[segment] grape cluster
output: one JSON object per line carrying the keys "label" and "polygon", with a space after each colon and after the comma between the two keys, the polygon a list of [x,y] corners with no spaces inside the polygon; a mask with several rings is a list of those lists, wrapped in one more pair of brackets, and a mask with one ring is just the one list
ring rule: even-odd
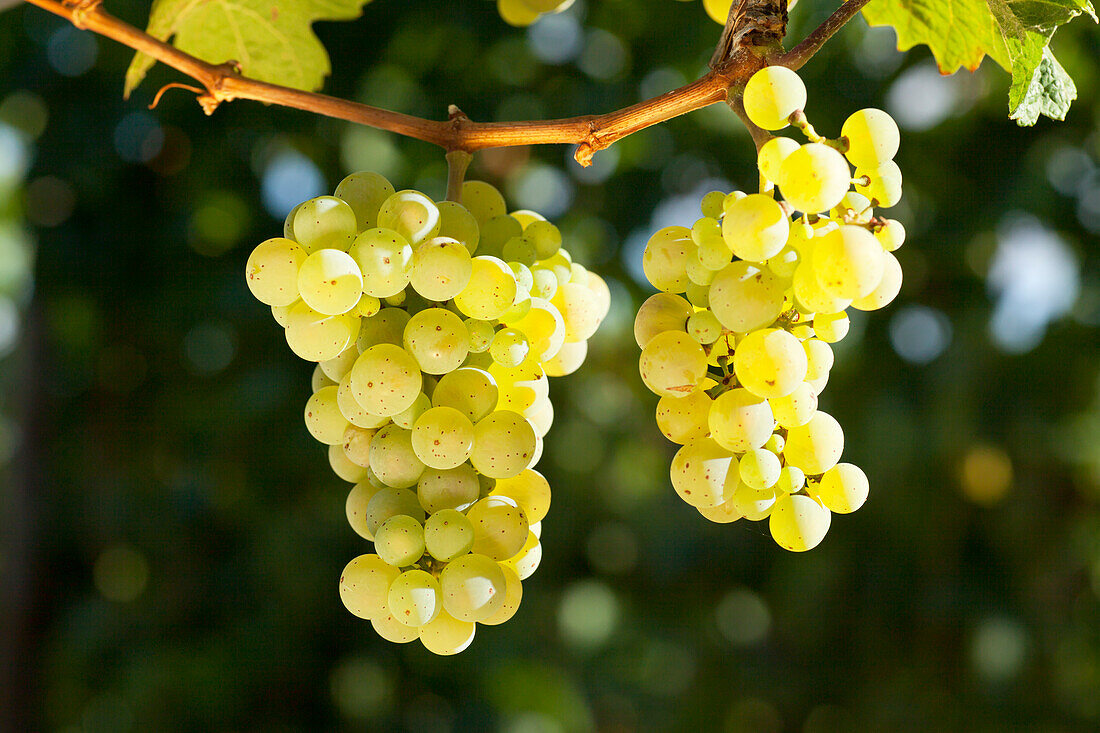
{"label": "grape cluster", "polygon": [[418,638],[434,654],[455,654],[471,644],[476,624],[500,624],[517,612],[524,581],[541,562],[540,528],[550,503],[550,485],[534,468],[553,418],[547,379],[577,370],[587,354],[587,343],[608,311],[611,296],[603,279],[571,260],[558,228],[533,211],[506,212],[504,197],[488,183],[468,180],[461,188],[461,203],[434,200],[416,190],[397,191],[383,176],[365,171],[347,176],[332,195],[300,203],[287,217],[283,237],[267,240],[253,250],[245,268],[249,288],[273,313],[295,355],[317,363],[304,415],[310,435],[327,446],[330,465],[340,478],[354,484],[346,500],[347,519],[356,533],[373,542],[375,553],[358,556],[345,567],[339,585],[342,602],[390,642],[404,643]]}
{"label": "grape cluster", "polygon": [[790,551],[805,551],[819,544],[829,529],[832,514],[857,510],[868,496],[868,479],[858,466],[840,462],[844,441],[842,429],[832,416],[816,409],[834,360],[831,344],[843,339],[850,325],[845,309],[876,310],[890,303],[899,292],[903,273],[893,252],[903,244],[905,232],[900,222],[874,217],[874,207],[891,208],[901,196],[901,174],[893,160],[899,144],[898,128],[885,112],[866,108],[848,117],[838,141],[821,138],[805,120],[806,89],[794,71],[768,66],[750,78],[742,97],[748,117],[759,127],[776,131],[793,122],[811,139],[806,145],[787,137],[774,137],[760,147],[758,161],[764,193],[710,192],[701,199],[702,215],[690,229],[676,226],[660,229],[649,239],[643,257],[644,274],[659,291],[640,307],[635,324],[643,382],[660,397],[656,411],[657,424],[665,436],[680,446],[669,472],[676,492],[706,518],[719,523],[768,518],[774,541]]}
{"label": "grape cluster", "polygon": [[545,14],[562,12],[572,6],[575,0],[496,0],[498,13],[505,22],[515,27],[524,27],[532,24]]}

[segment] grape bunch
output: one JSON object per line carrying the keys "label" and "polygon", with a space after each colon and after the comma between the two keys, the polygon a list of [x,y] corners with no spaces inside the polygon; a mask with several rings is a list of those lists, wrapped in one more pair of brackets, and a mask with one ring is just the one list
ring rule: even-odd
{"label": "grape bunch", "polygon": [[487,182],[467,181],[461,188],[461,202],[438,201],[414,190],[398,191],[381,175],[365,171],[345,177],[334,193],[300,203],[287,217],[283,237],[264,241],[250,254],[245,272],[251,293],[270,308],[294,354],[316,363],[304,420],[311,435],[327,447],[331,468],[352,485],[345,507],[353,531],[374,543],[374,553],[358,556],[344,568],[339,586],[342,603],[389,641],[403,643],[418,639],[434,654],[457,654],[472,642],[476,623],[499,625],[517,612],[523,581],[533,573],[541,560],[540,529],[550,503],[550,485],[535,468],[553,418],[547,377],[569,374],[584,362],[588,341],[608,311],[611,296],[603,279],[571,260],[558,228],[533,211],[507,212],[503,196]]}
{"label": "grape bunch", "polygon": [[563,12],[572,6],[575,0],[496,0],[498,13],[505,22],[515,27],[524,27],[532,24],[545,14]]}
{"label": "grape bunch", "polygon": [[751,121],[765,130],[779,130],[793,123],[810,139],[804,145],[789,137],[772,137],[758,149],[762,194],[709,192],[701,200],[702,217],[691,227],[669,226],[651,236],[643,254],[644,273],[658,292],[643,303],[634,322],[642,380],[659,398],[655,419],[664,436],[681,446],[671,463],[670,478],[677,493],[707,519],[721,523],[769,519],[771,535],[781,547],[804,552],[820,543],[830,527],[832,514],[857,510],[868,496],[868,480],[860,467],[840,461],[844,445],[843,429],[831,415],[816,409],[834,361],[833,347],[850,329],[846,308],[868,311],[885,307],[899,292],[903,274],[894,253],[904,242],[905,230],[897,220],[876,218],[873,207],[893,207],[901,197],[901,173],[893,159],[899,144],[898,128],[884,111],[863,109],[848,117],[837,140],[821,138],[805,119],[806,90],[795,71],[771,65],[754,74],[744,89],[743,104]]}

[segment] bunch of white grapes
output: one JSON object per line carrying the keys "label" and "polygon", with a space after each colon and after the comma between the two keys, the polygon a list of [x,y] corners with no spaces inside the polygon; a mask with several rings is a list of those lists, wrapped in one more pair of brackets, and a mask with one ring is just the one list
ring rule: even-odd
{"label": "bunch of white grapes", "polygon": [[575,0],[496,0],[498,13],[505,22],[515,27],[524,27],[532,24],[545,14],[562,12],[572,6]]}
{"label": "bunch of white grapes", "polygon": [[470,180],[461,187],[461,202],[434,200],[415,190],[397,191],[383,176],[365,171],[347,176],[332,195],[300,203],[287,217],[283,237],[265,241],[253,250],[245,268],[249,288],[272,312],[294,354],[317,364],[304,416],[309,433],[328,448],[329,463],[340,478],[354,484],[346,500],[347,519],[356,533],[373,542],[375,553],[358,556],[345,567],[339,585],[342,600],[351,613],[370,621],[379,635],[398,644],[418,639],[434,654],[455,654],[472,643],[476,623],[500,624],[517,612],[524,581],[541,562],[540,527],[550,503],[550,485],[534,468],[553,418],[547,379],[577,370],[587,354],[587,343],[608,311],[611,296],[603,279],[570,260],[558,228],[530,210],[507,213],[504,197],[490,184]]}
{"label": "bunch of white grapes", "polygon": [[906,232],[898,221],[874,217],[873,207],[891,208],[901,197],[901,173],[893,159],[899,144],[899,130],[888,114],[876,109],[863,109],[848,117],[837,140],[821,139],[804,120],[806,89],[792,70],[772,65],[756,73],[745,86],[743,100],[748,117],[761,128],[778,131],[793,121],[812,141],[804,145],[788,137],[774,137],[760,147],[758,161],[764,192],[756,194],[710,192],[701,201],[702,217],[691,227],[665,227],[650,237],[643,258],[644,274],[660,292],[641,305],[635,324],[642,380],[660,398],[656,412],[657,424],[666,437],[681,446],[669,470],[675,491],[706,518],[719,523],[768,518],[774,541],[790,551],[806,551],[820,543],[829,529],[832,514],[858,510],[868,495],[868,481],[860,467],[840,461],[845,438],[837,420],[816,408],[834,360],[831,344],[840,341],[850,328],[846,308],[871,311],[889,304],[899,292],[903,273],[893,252],[901,246]]}

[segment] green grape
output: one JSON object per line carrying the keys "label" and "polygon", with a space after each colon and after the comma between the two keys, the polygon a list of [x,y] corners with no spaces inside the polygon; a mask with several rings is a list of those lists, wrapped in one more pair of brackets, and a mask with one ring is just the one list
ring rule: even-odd
{"label": "green grape", "polygon": [[727,488],[729,511],[739,513],[742,517],[751,521],[758,521],[770,516],[778,496],[773,488],[761,489],[754,489],[740,480],[739,473],[735,471],[731,471],[728,478],[729,483],[733,485],[732,489]]}
{"label": "green grape", "polygon": [[[521,413],[534,427],[537,438],[542,439],[549,431],[552,425],[554,414],[552,402],[547,398],[537,399]],[[536,445],[536,451],[532,458],[529,466],[535,465],[541,452],[539,448],[541,441]]]}
{"label": "green grape", "polygon": [[709,308],[709,286],[702,286],[689,282],[688,286],[685,292],[685,296],[689,302],[697,309],[705,309]]}
{"label": "green grape", "polygon": [[777,499],[770,515],[769,526],[772,535],[777,544],[790,551],[801,552],[813,549],[824,539],[831,523],[831,515],[828,509],[809,496],[784,494]]}
{"label": "green grape", "polygon": [[601,313],[602,307],[597,295],[585,284],[570,282],[558,288],[551,302],[561,314],[564,324],[566,342],[575,342],[587,340],[593,336],[598,328],[603,317]]}
{"label": "green grape", "polygon": [[462,184],[460,202],[475,218],[480,226],[494,217],[502,216],[507,213],[504,198],[496,188],[486,182],[471,180],[467,180]]}
{"label": "green grape", "polygon": [[513,328],[506,328],[496,332],[489,350],[495,362],[507,367],[516,367],[524,361],[530,351],[530,344],[523,332]]}
{"label": "green grape", "polygon": [[777,433],[771,436],[765,444],[764,448],[778,455],[781,453],[785,444],[785,437]]}
{"label": "green grape", "polygon": [[284,220],[283,231],[283,237],[289,240],[296,242],[296,239],[293,232],[293,222],[296,215],[303,202],[294,206],[287,215]]}
{"label": "green grape", "polygon": [[696,255],[700,263],[708,269],[717,272],[730,263],[731,253],[722,235],[721,223],[715,219],[705,217],[696,221],[692,229],[692,237],[697,246]]}
{"label": "green grape", "polygon": [[289,322],[289,313],[295,303],[300,302],[296,299],[292,304],[284,306],[271,306],[272,316],[279,326],[285,329]]}
{"label": "green grape", "polygon": [[710,284],[709,295],[710,309],[726,329],[739,333],[743,333],[769,325],[779,316],[783,309],[784,283],[769,271],[744,261],[735,261],[723,268]]}
{"label": "green grape", "polygon": [[327,386],[331,386],[335,383],[323,370],[320,363],[315,365],[311,377],[311,391],[315,392]]}
{"label": "green grape", "polygon": [[904,243],[906,234],[904,226],[898,221],[893,219],[887,219],[883,225],[875,231],[875,235],[885,251],[890,252],[896,251]]}
{"label": "green grape", "polygon": [[689,318],[686,325],[688,334],[702,345],[710,345],[723,335],[723,328],[721,324],[711,311],[703,310],[695,313]]}
{"label": "green grape", "polygon": [[859,467],[849,463],[839,463],[823,473],[819,483],[809,488],[808,492],[832,512],[846,514],[858,510],[866,501],[869,490],[869,483],[865,474]]}
{"label": "green grape", "polygon": [[339,409],[337,402],[337,395],[338,387],[329,385],[319,390],[310,397],[305,406],[305,423],[311,435],[320,442],[326,445],[333,445],[342,444],[344,433],[350,423]]}
{"label": "green grape", "polygon": [[506,410],[499,410],[490,414],[475,425],[475,435],[474,448],[470,460],[475,469],[485,476],[496,479],[510,478],[517,475],[527,468],[536,446],[537,437],[531,424],[522,415]]}
{"label": "green grape", "polygon": [[[381,524],[374,533],[376,553],[387,563],[396,567],[406,567],[414,564],[422,557],[425,551],[424,529],[420,522],[407,515],[394,515]],[[391,605],[391,612],[397,611]]]}
{"label": "green grape", "polygon": [[477,474],[473,467],[466,463],[453,469],[426,469],[421,476],[417,488],[418,500],[425,510],[432,513],[447,509],[465,510],[480,497],[480,485]]}
{"label": "green grape", "polygon": [[409,267],[410,283],[415,291],[428,300],[440,302],[452,299],[468,285],[472,272],[472,261],[469,251],[456,240],[445,237],[438,237],[424,243],[413,252]]}
{"label": "green grape", "polygon": [[858,111],[849,116],[841,128],[841,135],[848,140],[849,148],[845,155],[857,168],[874,168],[893,159],[899,149],[900,135],[897,125],[889,114],[881,110],[873,108],[867,108]]}
{"label": "green grape", "polygon": [[417,420],[428,410],[432,407],[430,399],[423,391],[409,407],[391,418],[394,425],[407,430],[412,430]]}
{"label": "green grape", "polygon": [[423,385],[421,370],[415,358],[399,346],[383,343],[371,347],[361,353],[349,374],[352,394],[363,409],[372,414],[390,416],[400,413],[412,404],[420,393]]}
{"label": "green grape", "polygon": [[697,247],[689,256],[685,264],[685,271],[691,284],[699,286],[705,286],[710,284],[716,272],[707,268],[701,262],[699,253]]}
{"label": "green grape", "polygon": [[368,469],[352,462],[343,451],[343,445],[329,445],[327,455],[330,466],[336,475],[343,480],[353,484],[358,483],[367,478]]}
{"label": "green grape", "polygon": [[374,537],[367,524],[366,513],[367,507],[373,496],[381,490],[366,481],[355,485],[349,493],[346,502],[346,515],[349,525],[357,534],[365,539],[373,541]]}
{"label": "green grape", "polygon": [[387,612],[376,616],[370,620],[372,627],[381,638],[392,643],[404,644],[419,638],[418,629],[399,622],[387,609]]}
{"label": "green grape", "polygon": [[323,249],[335,249],[347,251],[356,235],[357,229],[356,215],[352,208],[342,199],[332,196],[321,196],[304,202],[298,206],[294,214],[292,229],[295,240],[308,254]]}
{"label": "green grape", "polygon": [[432,396],[433,406],[445,406],[455,408],[475,423],[487,416],[497,406],[499,391],[496,379],[487,371],[473,367],[463,367],[443,376],[439,381]]}
{"label": "green grape", "polygon": [[481,224],[481,234],[479,248],[481,255],[502,258],[505,244],[514,238],[521,238],[523,234],[523,228],[519,221],[510,215],[499,215]]}
{"label": "green grape", "polygon": [[549,484],[543,475],[536,470],[528,468],[516,476],[497,481],[490,495],[505,496],[516,502],[529,522],[533,524],[542,521],[548,513],[551,499],[551,490]]}
{"label": "green grape", "polygon": [[791,429],[802,426],[809,422],[816,412],[818,403],[817,394],[809,383],[803,383],[795,388],[790,394],[769,400],[774,419],[784,428]]}
{"label": "green grape", "polygon": [[314,310],[302,301],[293,306],[287,316],[288,325],[285,331],[286,340],[292,351],[301,358],[310,361],[320,362],[336,357],[352,343],[359,326],[359,318],[348,315],[325,315]]}
{"label": "green grape", "polygon": [[358,349],[353,345],[347,348],[334,358],[319,363],[321,370],[332,380],[338,384],[350,370],[359,354]]}
{"label": "green grape", "polygon": [[542,547],[537,533],[532,531],[528,533],[527,539],[520,551],[510,558],[500,563],[502,570],[511,569],[520,580],[526,580],[537,570],[542,558]]}
{"label": "green grape", "polygon": [[436,204],[440,214],[440,227],[439,236],[449,238],[462,243],[471,255],[477,251],[480,239],[480,230],[476,218],[461,204],[451,201],[441,201]]}
{"label": "green grape", "polygon": [[854,190],[870,199],[875,206],[883,208],[891,208],[900,201],[902,194],[902,173],[895,161],[889,160],[872,169],[856,168],[855,179],[862,179],[866,177],[869,181],[867,185],[858,182]]}
{"label": "green grape", "polygon": [[501,317],[513,305],[517,291],[517,283],[513,273],[506,263],[495,257],[485,256],[473,257],[471,279],[463,290],[454,297],[454,303],[463,315],[484,320],[493,320]]}
{"label": "green grape", "polygon": [[792,114],[803,109],[807,98],[805,85],[795,72],[783,66],[767,66],[754,74],[745,86],[743,100],[746,114],[753,123],[766,130],[778,130],[786,127]]}
{"label": "green grape", "polygon": [[532,271],[528,266],[518,262],[511,261],[507,263],[512,270],[517,282],[517,300],[520,300],[531,297],[531,291],[534,285],[534,279]]}
{"label": "green grape", "polygon": [[432,621],[442,609],[442,595],[439,583],[432,575],[420,569],[414,569],[403,572],[391,585],[387,595],[387,602],[390,613],[401,623],[411,627],[420,627]]}
{"label": "green grape", "polygon": [[739,199],[727,208],[722,224],[722,234],[729,248],[739,259],[755,262],[761,262],[780,253],[789,237],[789,221],[781,206],[769,196],[762,194],[753,194]]}
{"label": "green grape", "polygon": [[813,327],[816,337],[828,343],[837,343],[847,335],[850,325],[850,321],[846,313],[838,312],[836,313],[818,313],[813,320]]}
{"label": "green grape", "polygon": [[558,227],[547,221],[533,221],[524,227],[523,238],[533,245],[538,260],[545,260],[557,254],[562,245],[562,236]]}
{"label": "green grape", "polygon": [[457,558],[446,565],[440,575],[444,609],[449,614],[459,620],[477,622],[489,617],[498,610],[504,601],[506,585],[504,575],[499,565],[489,558],[479,554],[471,553]]}
{"label": "green grape", "polygon": [[256,247],[250,255],[246,264],[246,281],[251,292],[256,299],[268,306],[290,306],[299,298],[298,283],[298,273],[307,256],[305,251],[293,241],[283,238],[275,238],[267,240]]}
{"label": "green grape", "polygon": [[777,455],[768,450],[762,448],[748,451],[741,456],[738,465],[738,469],[740,480],[752,488],[759,490],[768,489],[774,487],[780,479],[782,468],[780,461]]}
{"label": "green grape", "polygon": [[807,360],[806,381],[815,380],[828,375],[834,363],[834,356],[831,346],[827,343],[819,339],[813,338],[802,342],[802,346],[806,354]]}
{"label": "green grape", "polygon": [[[472,622],[461,621],[453,617],[445,611],[441,611],[433,621],[418,628],[417,631],[421,642],[427,650],[437,655],[444,656],[453,655],[464,651],[473,641],[476,630],[476,624]],[[518,0],[498,0],[498,3],[518,2]]]}
{"label": "green grape", "polygon": [[467,318],[463,322],[470,337],[470,353],[482,353],[487,352],[491,345],[495,332],[493,325],[490,322],[472,318]]}
{"label": "green grape", "polygon": [[436,307],[421,311],[412,317],[405,328],[403,338],[404,348],[418,363],[419,369],[429,374],[439,375],[448,373],[458,368],[462,364],[469,352],[469,334],[461,318],[452,312],[443,308]]}
{"label": "green grape", "polygon": [[362,318],[370,318],[380,312],[381,308],[381,302],[377,297],[370,295],[364,293],[361,297],[355,308],[355,312]]}
{"label": "green grape", "polygon": [[805,485],[805,474],[801,469],[795,466],[784,466],[781,470],[779,478],[776,484],[776,488],[788,494],[793,494],[799,492]]}
{"label": "green grape", "polygon": [[385,488],[376,492],[367,503],[365,510],[365,522],[367,531],[375,536],[382,523],[394,516],[407,515],[421,522],[425,519],[425,511],[421,506],[415,493],[407,489]]}
{"label": "green grape", "polygon": [[776,276],[784,280],[792,279],[795,272],[798,266],[801,262],[801,256],[797,250],[788,244],[775,257],[767,259],[767,267]]}
{"label": "green grape", "polygon": [[692,441],[680,448],[673,458],[670,470],[671,481],[676,492],[685,502],[695,507],[712,507],[724,503],[729,497],[725,491],[727,475],[730,470],[733,454],[710,437],[703,437]]}
{"label": "green grape", "polygon": [[419,479],[425,468],[425,464],[418,458],[412,444],[412,431],[391,424],[379,429],[372,440],[370,448],[370,468],[379,479],[388,486],[399,489],[403,489],[417,485]]}
{"label": "green grape", "polygon": [[576,371],[586,359],[588,348],[586,340],[577,342],[565,343],[551,359],[543,363],[547,376],[554,377],[566,376]]}
{"label": "green grape", "polygon": [[659,396],[685,396],[691,393],[707,374],[707,356],[700,344],[687,334],[681,331],[666,331],[649,340],[642,352],[639,360],[640,372],[643,381],[649,389]]}
{"label": "green grape", "polygon": [[413,253],[412,247],[402,235],[392,229],[374,228],[365,231],[357,236],[348,252],[359,266],[363,280],[363,292],[381,299],[401,293],[409,281],[409,266]]}
{"label": "green grape", "polygon": [[826,413],[818,411],[806,424],[789,429],[783,455],[787,463],[799,467],[809,476],[819,475],[836,465],[843,451],[844,439],[842,428],[834,418]]}
{"label": "green grape", "polygon": [[342,250],[328,249],[321,249],[308,256],[299,268],[297,288],[303,301],[316,311],[328,315],[339,315],[351,311],[358,303],[363,293],[363,280],[357,264],[353,258]]}
{"label": "green grape", "polygon": [[855,309],[865,311],[876,310],[884,307],[894,300],[900,291],[903,277],[901,266],[896,257],[890,252],[883,252],[883,272],[881,280],[872,292],[865,296],[854,300],[851,305]]}
{"label": "green grape", "polygon": [[372,429],[364,429],[349,423],[342,437],[342,448],[347,459],[354,464],[364,468],[369,468],[369,447],[376,430]]}
{"label": "green grape", "polygon": [[457,509],[446,508],[432,513],[428,518],[424,526],[426,549],[431,556],[442,562],[448,562],[469,552],[474,544],[474,529],[469,519]]}
{"label": "green grape", "polygon": [[464,463],[472,454],[474,437],[474,426],[467,416],[452,407],[431,407],[417,419],[413,428],[411,438],[412,447],[418,458],[427,466],[437,469],[452,469]]}
{"label": "green grape", "polygon": [[709,414],[713,400],[704,390],[697,389],[686,396],[680,397],[663,396],[659,401],[656,410],[656,422],[663,435],[674,443],[683,445],[706,436],[709,432]]}
{"label": "green grape", "polygon": [[337,403],[340,411],[351,424],[359,428],[368,429],[373,429],[381,427],[390,421],[389,417],[372,414],[362,408],[355,396],[352,388],[350,372],[341,381],[338,386],[337,397]]}
{"label": "green grape", "polygon": [[687,321],[694,311],[690,303],[678,295],[667,293],[658,293],[649,297],[639,308],[634,322],[634,335],[639,348],[643,348],[655,337],[668,331],[685,332]]}
{"label": "green grape", "polygon": [[726,194],[720,191],[710,191],[701,198],[700,209],[703,216],[715,219],[719,219],[723,215],[724,209],[724,202]]}
{"label": "green grape", "polygon": [[396,192],[384,201],[378,212],[378,227],[395,231],[402,236],[404,240],[414,247],[438,234],[440,227],[440,217],[439,210],[431,199],[418,191],[404,190]]}
{"label": "green grape", "polygon": [[824,291],[837,298],[851,300],[869,295],[881,281],[884,267],[884,253],[882,247],[873,235],[865,229],[854,225],[845,225],[826,234],[814,249],[812,263],[818,282]]}
{"label": "green grape", "polygon": [[400,570],[384,562],[377,554],[364,554],[355,558],[346,565],[340,577],[339,589],[342,602],[351,613],[361,618],[370,619],[387,612],[387,598],[389,587],[400,574]]}
{"label": "green grape", "polygon": [[516,210],[508,214],[519,220],[525,231],[531,224],[538,221],[546,221],[545,217],[533,210]]}
{"label": "green grape", "polygon": [[729,500],[714,507],[696,507],[697,511],[705,518],[710,521],[715,523],[724,524],[732,523],[744,517]]}
{"label": "green grape", "polygon": [[559,351],[566,339],[566,326],[562,315],[554,305],[539,298],[530,298],[530,306],[522,317],[514,320],[506,316],[501,322],[526,334],[529,343],[531,356],[540,362],[550,359]]}
{"label": "green grape", "polygon": [[762,447],[771,436],[774,426],[774,419],[769,402],[742,388],[738,388],[722,393],[713,401],[708,417],[710,432],[714,440],[727,450],[737,453]]}
{"label": "green grape", "polygon": [[510,499],[504,496],[490,496],[477,501],[467,512],[467,518],[473,526],[475,537],[472,552],[499,561],[507,560],[517,554],[523,546],[528,536],[529,524],[522,510]]}
{"label": "green grape", "polygon": [[399,346],[403,345],[403,335],[410,318],[410,314],[401,308],[391,307],[385,307],[373,316],[362,320],[357,339],[357,346],[360,352],[365,351],[373,346],[384,343]]}
{"label": "green grape", "polygon": [[552,298],[556,292],[558,287],[558,282],[557,278],[552,270],[543,268],[534,267],[532,271],[533,282],[530,295],[540,297],[547,300]]}
{"label": "green grape", "polygon": [[395,191],[393,186],[384,176],[370,171],[353,173],[342,180],[335,190],[335,196],[347,202],[355,214],[358,232],[364,231],[378,226],[378,213],[381,206]]}
{"label": "green grape", "polygon": [[780,167],[786,158],[801,147],[797,141],[786,137],[774,137],[769,140],[760,148],[757,161],[759,170],[766,179],[774,183],[779,181]]}
{"label": "green grape", "polygon": [[679,226],[670,226],[659,230],[650,237],[644,250],[642,263],[645,276],[653,286],[662,291],[677,293],[685,291],[689,281],[685,269],[687,259],[695,248],[689,229]]}
{"label": "green grape", "polygon": [[522,236],[515,236],[506,241],[502,249],[501,258],[508,262],[516,262],[529,266],[534,264],[538,260],[534,244],[529,240]]}
{"label": "green grape", "polygon": [[829,210],[838,205],[850,188],[852,176],[849,167],[843,156],[833,148],[821,143],[809,143],[790,153],[780,166],[777,183],[786,201],[797,210],[807,213],[816,213]]}
{"label": "green grape", "polygon": [[839,297],[824,289],[819,278],[818,273],[812,261],[804,259],[796,268],[792,282],[792,292],[797,303],[805,312],[816,313],[831,313],[843,311],[850,304],[851,299]]}
{"label": "green grape", "polygon": [[500,565],[506,581],[505,594],[505,600],[499,609],[492,615],[479,622],[486,625],[499,625],[512,618],[519,608],[522,597],[522,586],[521,579],[513,569],[506,565]]}
{"label": "green grape", "polygon": [[765,329],[752,332],[737,344],[734,356],[734,367],[737,378],[741,385],[757,396],[767,398],[782,397],[794,391],[806,379],[807,367],[806,352],[799,341],[787,331],[780,329]]}

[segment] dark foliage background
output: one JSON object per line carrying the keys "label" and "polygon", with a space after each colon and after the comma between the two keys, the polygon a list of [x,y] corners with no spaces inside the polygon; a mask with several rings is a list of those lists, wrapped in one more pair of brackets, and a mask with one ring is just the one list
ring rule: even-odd
{"label": "dark foliage background", "polygon": [[[861,512],[836,518],[823,546],[802,556],[779,551],[761,525],[710,525],[673,494],[665,471],[673,451],[653,425],[654,399],[639,382],[630,320],[648,289],[637,277],[644,234],[661,224],[692,222],[699,195],[717,185],[753,185],[752,145],[729,111],[716,106],[628,138],[581,171],[562,148],[518,149],[479,155],[472,173],[502,186],[516,206],[542,209],[561,224],[577,257],[612,280],[615,304],[582,371],[552,386],[558,414],[541,465],[556,491],[543,534],[545,555],[512,622],[480,631],[471,649],[452,659],[386,643],[341,607],[335,588],[341,567],[368,547],[344,523],[345,492],[301,422],[311,368],[291,355],[268,311],[249,296],[241,272],[252,245],[277,233],[288,206],[364,167],[442,197],[445,163],[434,147],[296,112],[234,102],[206,120],[186,92],[169,92],[157,111],[144,109],[158,85],[178,77],[159,68],[128,103],[119,98],[128,51],[33,8],[19,6],[0,15],[0,614],[0,725],[12,730],[115,731],[191,730],[632,731],[1096,730],[1100,725],[1100,284],[1100,96],[1100,42],[1094,25],[1082,20],[1057,35],[1056,53],[1080,86],[1069,120],[1022,130],[1006,119],[1007,75],[988,64],[976,73],[940,78],[924,49],[898,55],[891,34],[854,23],[805,69],[812,122],[834,135],[849,111],[883,105],[902,121],[906,199],[895,211],[911,234],[900,254],[908,282],[891,308],[856,320],[821,403],[846,426],[846,457],[868,471],[873,495]],[[475,120],[561,116],[611,110],[699,75],[719,33],[697,2],[590,0],[525,32],[505,27],[490,3],[376,0],[358,23],[318,25],[333,58],[332,93],[438,118],[453,101]],[[829,11],[819,0],[803,0],[791,16],[798,37]],[[141,26],[146,5],[124,0],[109,9]]]}

